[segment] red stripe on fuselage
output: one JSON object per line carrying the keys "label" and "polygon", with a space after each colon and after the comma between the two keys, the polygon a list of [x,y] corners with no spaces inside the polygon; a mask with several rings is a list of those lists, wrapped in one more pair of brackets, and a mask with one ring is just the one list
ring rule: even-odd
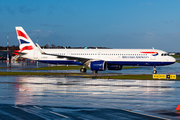
{"label": "red stripe on fuselage", "polygon": [[17,35],[25,38],[28,39],[26,35],[22,32],[19,30],[17,30]]}
{"label": "red stripe on fuselage", "polygon": [[151,54],[158,54],[158,52],[142,52],[140,53]]}

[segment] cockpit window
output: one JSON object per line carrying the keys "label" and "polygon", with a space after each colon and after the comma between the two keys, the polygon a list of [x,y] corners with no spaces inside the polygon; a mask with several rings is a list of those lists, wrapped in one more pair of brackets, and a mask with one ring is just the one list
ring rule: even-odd
{"label": "cockpit window", "polygon": [[169,54],[167,53],[162,53],[161,56],[169,56]]}

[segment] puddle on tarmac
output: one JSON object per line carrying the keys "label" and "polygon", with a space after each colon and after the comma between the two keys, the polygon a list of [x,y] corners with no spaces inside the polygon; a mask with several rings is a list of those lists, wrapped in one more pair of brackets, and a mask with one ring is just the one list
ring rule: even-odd
{"label": "puddle on tarmac", "polygon": [[[174,113],[176,107],[179,103],[180,85],[180,81],[164,81],[142,80],[117,80],[95,79],[73,78],[64,77],[66,78],[50,77],[18,77],[12,76],[8,77],[0,76],[0,104],[5,104],[28,105],[50,106],[73,107],[96,108],[114,108],[129,109],[129,110],[168,118],[172,118],[172,116],[164,113],[166,113],[169,111],[169,113]],[[161,111],[166,110],[165,112]],[[174,116],[175,118],[178,116]]]}

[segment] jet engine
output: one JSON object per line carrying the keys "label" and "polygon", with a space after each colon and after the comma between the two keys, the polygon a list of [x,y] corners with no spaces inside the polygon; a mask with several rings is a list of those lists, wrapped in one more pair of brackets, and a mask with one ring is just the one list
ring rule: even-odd
{"label": "jet engine", "polygon": [[89,66],[92,71],[102,71],[106,70],[107,66],[107,62],[105,61],[91,61],[90,64],[90,66]]}

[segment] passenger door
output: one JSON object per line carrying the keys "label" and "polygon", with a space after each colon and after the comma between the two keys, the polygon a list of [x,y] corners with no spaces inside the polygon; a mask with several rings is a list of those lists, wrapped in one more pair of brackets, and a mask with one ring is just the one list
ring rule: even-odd
{"label": "passenger door", "polygon": [[34,53],[34,59],[37,60],[38,58],[38,50],[35,50]]}

